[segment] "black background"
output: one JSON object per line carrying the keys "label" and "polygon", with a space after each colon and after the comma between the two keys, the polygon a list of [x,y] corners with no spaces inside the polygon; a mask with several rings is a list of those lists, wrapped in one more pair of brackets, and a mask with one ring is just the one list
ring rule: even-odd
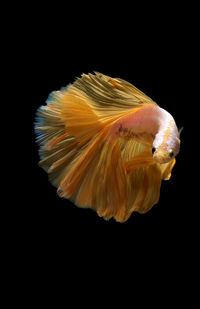
{"label": "black background", "polygon": [[[125,274],[134,282],[137,269],[142,276],[139,286],[143,287],[142,279],[144,275],[146,285],[150,285],[156,270],[158,281],[167,277],[171,283],[171,293],[176,295],[176,280],[185,282],[185,277],[191,274],[192,263],[188,261],[188,256],[192,262],[196,257],[197,244],[196,240],[197,228],[195,222],[197,206],[193,177],[190,170],[195,170],[191,156],[191,135],[193,114],[194,110],[187,107],[194,102],[190,86],[195,66],[194,56],[196,39],[194,38],[193,25],[188,21],[189,7],[179,8],[163,6],[158,13],[146,7],[140,10],[117,5],[109,10],[105,8],[99,12],[99,6],[88,9],[78,6],[72,10],[51,7],[49,11],[35,10],[33,15],[27,14],[20,30],[24,32],[22,53],[18,59],[19,67],[24,66],[22,87],[25,100],[23,107],[23,125],[27,121],[25,132],[23,127],[22,163],[26,175],[19,181],[21,188],[15,196],[18,204],[14,211],[9,207],[9,212],[16,215],[14,228],[21,233],[16,235],[17,244],[22,244],[24,252],[23,261],[27,261],[38,278],[43,276],[51,281],[53,274],[58,278],[59,271],[64,274],[63,281],[69,274],[71,269],[75,274],[73,286],[84,285],[89,272],[94,274],[95,279],[102,278],[108,285],[105,294],[109,292],[109,279]],[[35,142],[34,127],[35,113],[38,107],[44,104],[50,92],[61,88],[72,82],[83,73],[97,71],[113,77],[119,77],[129,81],[153,99],[163,108],[172,114],[179,128],[184,127],[181,137],[181,148],[170,180],[162,182],[159,203],[144,215],[134,213],[126,223],[118,223],[113,220],[106,221],[98,217],[94,211],[77,207],[67,200],[59,198],[54,187],[49,183],[47,174],[37,165],[39,160],[38,148]],[[123,280],[118,286],[124,285]]]}
{"label": "black background", "polygon": [[[93,230],[97,230],[103,233],[108,230],[112,234],[116,230],[134,237],[140,236],[149,237],[170,237],[174,240],[181,241],[181,234],[185,232],[185,227],[188,223],[187,211],[188,212],[187,198],[183,196],[185,185],[185,174],[187,167],[183,162],[186,155],[187,125],[186,114],[183,107],[187,100],[183,91],[187,86],[187,64],[184,59],[188,56],[184,53],[182,38],[176,35],[171,37],[167,32],[158,32],[156,36],[151,32],[146,34],[143,38],[129,39],[118,36],[112,36],[112,28],[109,38],[104,38],[104,32],[88,37],[87,33],[81,38],[76,36],[76,29],[71,37],[67,34],[55,39],[56,43],[48,42],[49,38],[45,36],[41,46],[33,44],[34,52],[30,61],[33,60],[32,71],[34,77],[34,89],[28,104],[32,111],[32,125],[34,121],[34,115],[38,107],[44,103],[50,91],[57,90],[71,82],[83,73],[98,71],[113,77],[120,77],[130,82],[152,98],[163,108],[172,114],[179,128],[184,127],[181,137],[182,142],[180,153],[177,157],[177,163],[173,170],[172,178],[168,181],[162,181],[160,201],[151,211],[144,215],[134,213],[126,223],[121,224],[111,220],[107,222],[97,216],[94,211],[78,208],[68,201],[58,197],[55,189],[48,181],[46,173],[37,166],[38,160],[37,148],[33,131],[32,142],[32,171],[33,197],[36,203],[32,208],[32,216],[36,219],[35,223],[41,232],[57,233],[60,229],[60,233],[68,238],[68,228],[71,234]],[[29,86],[33,86],[32,81]]]}

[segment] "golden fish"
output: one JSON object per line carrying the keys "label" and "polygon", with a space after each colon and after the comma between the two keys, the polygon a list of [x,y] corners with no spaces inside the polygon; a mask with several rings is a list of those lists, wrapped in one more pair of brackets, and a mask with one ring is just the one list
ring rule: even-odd
{"label": "golden fish", "polygon": [[35,124],[35,129],[40,147],[39,152],[41,160],[38,164],[48,173],[51,183],[57,187],[57,191],[60,196],[72,200],[77,206],[95,209],[98,215],[107,219],[113,217],[116,221],[123,222],[129,218],[133,211],[144,213],[151,209],[159,200],[161,181],[169,179],[175,162],[175,156],[179,153],[180,141],[180,135],[174,120],[168,112],[161,108],[151,99],[127,81],[117,78],[112,78],[99,73],[83,75],[73,83],[62,89],[51,93],[48,98],[46,106],[42,106],[38,109]]}

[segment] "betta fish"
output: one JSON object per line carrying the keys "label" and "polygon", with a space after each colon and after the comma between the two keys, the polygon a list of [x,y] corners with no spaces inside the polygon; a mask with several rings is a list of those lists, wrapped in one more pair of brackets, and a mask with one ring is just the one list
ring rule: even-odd
{"label": "betta fish", "polygon": [[84,208],[93,208],[99,216],[107,220],[113,218],[119,222],[125,222],[134,211],[145,213],[158,203],[160,192],[161,181],[170,179],[172,170],[175,163],[175,156],[179,153],[180,143],[180,133],[177,128],[175,121],[171,114],[161,108],[150,98],[130,83],[120,78],[113,78],[96,72],[92,74],[84,74],[73,83],[50,94],[45,105],[38,108],[35,124],[36,140],[40,147],[39,151],[40,159],[39,165],[48,173],[50,182],[56,187],[59,196],[71,200],[78,206]]}

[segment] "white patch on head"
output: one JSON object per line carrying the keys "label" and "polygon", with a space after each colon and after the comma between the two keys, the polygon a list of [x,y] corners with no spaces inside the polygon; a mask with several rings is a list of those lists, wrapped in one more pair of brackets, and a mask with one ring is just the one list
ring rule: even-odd
{"label": "white patch on head", "polygon": [[153,145],[156,149],[157,148],[162,145],[164,137],[164,132],[163,131],[159,131],[156,135],[155,139],[154,140]]}
{"label": "white patch on head", "polygon": [[177,135],[177,131],[175,126],[172,126],[170,129],[170,133],[169,138],[167,142],[168,147],[167,148],[168,152],[170,149],[174,149],[176,145],[177,141],[176,139]]}
{"label": "white patch on head", "polygon": [[[162,144],[167,145],[167,151],[171,150],[172,149],[176,155],[177,152],[178,154],[180,141],[178,137],[179,135],[175,122],[172,116],[168,112],[161,108],[160,109],[160,117],[159,122],[160,120],[160,125],[159,130],[155,137],[153,144],[154,147],[157,148],[161,146]],[[165,137],[167,130],[168,132],[168,138],[166,141],[166,137]]]}

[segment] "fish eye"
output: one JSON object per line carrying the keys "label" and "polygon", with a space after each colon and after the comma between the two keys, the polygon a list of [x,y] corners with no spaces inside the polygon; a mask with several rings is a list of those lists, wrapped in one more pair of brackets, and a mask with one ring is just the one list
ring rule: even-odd
{"label": "fish eye", "polygon": [[156,148],[154,146],[152,149],[152,153],[153,155],[156,150]]}
{"label": "fish eye", "polygon": [[172,149],[170,149],[169,152],[169,156],[172,158],[174,155],[174,153]]}

